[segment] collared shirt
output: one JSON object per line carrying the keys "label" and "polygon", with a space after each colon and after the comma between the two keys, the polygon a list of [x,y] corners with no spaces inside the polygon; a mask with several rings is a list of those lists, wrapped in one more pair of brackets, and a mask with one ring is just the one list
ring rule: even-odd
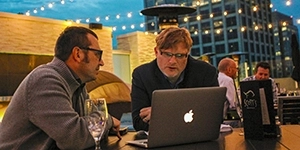
{"label": "collared shirt", "polygon": [[229,108],[232,109],[236,108],[234,98],[235,100],[236,92],[234,85],[233,79],[225,74],[221,72],[219,72],[218,76],[219,86],[221,87],[225,87],[227,88],[226,97],[229,103]]}
{"label": "collared shirt", "polygon": [[[272,78],[268,78],[270,79],[272,83],[273,93],[273,99],[274,103],[277,103],[277,87],[274,80]],[[249,76],[249,77],[243,79],[243,81],[249,81],[256,80],[256,79],[254,75],[253,76]]]}

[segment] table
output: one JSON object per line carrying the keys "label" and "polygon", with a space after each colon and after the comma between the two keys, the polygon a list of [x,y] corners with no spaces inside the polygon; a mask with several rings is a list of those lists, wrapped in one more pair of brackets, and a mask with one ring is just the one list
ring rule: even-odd
{"label": "table", "polygon": [[[285,150],[292,149],[290,150],[296,149],[294,150],[300,149],[300,125],[281,125],[280,128],[281,128],[282,136],[278,138],[266,138],[263,140],[245,140],[243,135],[241,133],[243,132],[243,128],[234,128],[233,132],[225,133],[221,133],[219,138],[215,141],[195,143],[168,147],[154,148],[159,150],[194,149],[217,150],[255,150],[259,149],[274,150]],[[122,140],[118,140],[117,136],[109,136],[108,142],[102,146],[102,150],[116,150],[120,149],[125,150],[142,150],[143,148],[138,147],[126,144],[126,141],[130,140],[134,140],[136,132],[129,132],[123,136]]]}

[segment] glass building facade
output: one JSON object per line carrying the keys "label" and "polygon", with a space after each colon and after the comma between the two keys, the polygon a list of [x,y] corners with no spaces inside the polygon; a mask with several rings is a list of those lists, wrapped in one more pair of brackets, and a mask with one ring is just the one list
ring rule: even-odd
{"label": "glass building facade", "polygon": [[294,34],[298,36],[298,29],[297,27],[293,25],[293,18],[279,12],[272,12],[273,21],[274,29],[274,37],[275,59],[277,71],[275,76],[282,77],[290,77],[292,73],[293,69],[292,57],[291,38],[292,34]]}
{"label": "glass building facade", "polygon": [[[179,26],[187,28],[190,32],[194,43],[190,53],[193,57],[198,58],[203,55],[210,54],[210,63],[216,66],[221,59],[225,57],[232,57],[237,56],[240,70],[239,73],[239,79],[242,79],[247,76],[252,75],[256,63],[262,61],[267,61],[272,65],[271,76],[277,78],[280,74],[276,71],[276,67],[274,41],[274,26],[272,23],[272,16],[270,0],[144,0],[144,8],[165,4],[176,4],[182,6],[192,7],[196,9],[194,13],[178,16]],[[146,16],[145,19],[146,26],[146,31],[151,32],[159,32],[158,17],[154,16]]]}

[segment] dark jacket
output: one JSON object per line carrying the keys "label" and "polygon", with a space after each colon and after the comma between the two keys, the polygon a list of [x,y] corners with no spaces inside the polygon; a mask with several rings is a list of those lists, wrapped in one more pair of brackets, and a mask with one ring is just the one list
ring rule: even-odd
{"label": "dark jacket", "polygon": [[[132,102],[132,113],[133,123],[135,130],[144,130],[148,131],[148,124],[143,122],[143,121],[139,116],[140,111],[142,108],[151,106],[152,94],[153,91],[159,89],[170,89],[172,88],[169,82],[165,77],[158,67],[156,59],[151,62],[140,66],[136,68],[133,72],[132,77],[132,90],[131,94]],[[218,86],[218,82],[217,78],[218,76],[217,71],[215,67],[207,63],[202,61],[196,60],[189,55],[187,65],[184,71],[184,77],[183,81],[179,83],[178,88],[188,88],[201,87]]]}

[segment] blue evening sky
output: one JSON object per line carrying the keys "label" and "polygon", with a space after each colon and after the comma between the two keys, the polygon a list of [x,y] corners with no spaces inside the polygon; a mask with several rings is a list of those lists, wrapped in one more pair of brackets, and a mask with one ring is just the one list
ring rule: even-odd
{"label": "blue evening sky", "polygon": [[[80,19],[82,23],[86,23],[86,19],[88,19],[92,22],[97,22],[94,20],[98,17],[100,18],[100,22],[105,26],[117,27],[113,34],[115,38],[117,35],[138,31],[144,31],[144,27],[140,27],[140,25],[144,20],[144,16],[140,14],[140,11],[144,9],[143,0],[64,0],[65,4],[60,4],[61,0],[0,0],[0,12],[19,13],[25,13],[29,11],[31,16],[35,16],[47,18],[51,18],[61,20],[72,20],[74,21]],[[293,16],[294,22],[299,28],[300,24],[297,24],[297,20],[300,19],[300,14],[296,11],[300,9],[300,0],[290,0],[292,5],[288,6],[286,4],[286,0],[271,0],[273,6],[273,10],[277,9],[276,10],[286,15]],[[49,9],[48,4],[53,2],[53,7]],[[132,17],[128,19],[127,14],[131,13]],[[41,12],[40,8],[44,6],[45,10]],[[120,17],[118,20],[116,17],[118,14]],[[127,29],[121,29],[124,25]],[[105,17],[109,17],[109,20],[106,20]],[[134,29],[130,28],[134,24]],[[32,12],[36,9],[37,13]]]}

